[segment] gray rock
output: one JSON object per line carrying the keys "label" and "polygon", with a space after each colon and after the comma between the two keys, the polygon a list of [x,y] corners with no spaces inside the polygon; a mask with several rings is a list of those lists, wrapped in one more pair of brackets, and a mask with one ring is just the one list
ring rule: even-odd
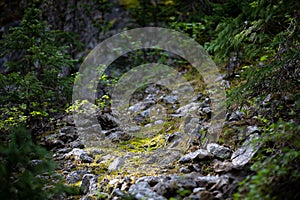
{"label": "gray rock", "polygon": [[60,129],[59,130],[58,135],[58,139],[62,140],[65,144],[66,143],[76,140],[78,138],[78,134],[75,127],[73,126],[66,126]]}
{"label": "gray rock", "polygon": [[91,157],[87,155],[83,154],[81,156],[80,154],[80,159],[82,163],[93,163],[94,159]]}
{"label": "gray rock", "polygon": [[192,165],[193,171],[200,172],[201,170],[201,166],[198,164],[194,164]]}
{"label": "gray rock", "polygon": [[121,157],[116,158],[109,166],[108,169],[109,172],[114,171],[115,171],[121,168],[125,162],[125,159]]}
{"label": "gray rock", "polygon": [[150,85],[145,89],[145,93],[151,94],[155,94],[158,93],[158,89],[156,85]]}
{"label": "gray rock", "polygon": [[[157,157],[159,161],[158,162],[159,165],[169,165],[173,163],[179,159],[181,155],[180,150],[181,149],[172,148],[174,149],[170,148],[169,149],[170,145],[168,148],[162,151],[160,150],[162,149],[158,149],[154,152],[158,154],[154,155]],[[179,146],[178,148],[180,148]]]}
{"label": "gray rock", "polygon": [[122,197],[126,196],[126,193],[121,190],[118,188],[117,188],[113,190],[112,194],[113,196]]}
{"label": "gray rock", "polygon": [[232,171],[233,165],[231,162],[227,161],[215,161],[213,164],[214,171],[217,172],[229,172],[231,169]]}
{"label": "gray rock", "polygon": [[244,113],[240,111],[235,111],[237,112],[232,112],[231,114],[227,114],[227,117],[226,117],[228,121],[236,121],[240,120],[244,117]]}
{"label": "gray rock", "polygon": [[76,168],[76,166],[72,161],[67,161],[64,165],[63,167],[65,168],[63,169],[67,171],[62,172],[67,175],[68,173]]}
{"label": "gray rock", "polygon": [[80,188],[83,193],[86,194],[92,191],[97,189],[97,185],[98,179],[95,175],[91,174],[85,174],[83,177],[82,182]]}
{"label": "gray rock", "polygon": [[169,181],[165,182],[160,182],[153,187],[153,190],[158,194],[163,196],[165,195],[171,190],[173,191],[177,189],[175,188],[170,188],[170,186],[171,186]]}
{"label": "gray rock", "polygon": [[74,126],[75,125],[73,115],[68,115],[64,116],[61,120],[60,118],[57,122],[57,125],[70,125]]}
{"label": "gray rock", "polygon": [[188,114],[185,119],[184,124],[185,122],[184,129],[184,133],[190,135],[195,136],[199,135],[200,129],[201,129],[200,122],[199,118],[193,117],[192,115]]}
{"label": "gray rock", "polygon": [[176,133],[168,134],[166,137],[166,142],[170,143],[171,142],[176,138],[180,137],[178,138],[180,138],[182,134],[181,132],[174,132]]}
{"label": "gray rock", "polygon": [[123,130],[118,127],[115,128],[114,128],[107,130],[103,130],[100,132],[106,136],[108,136],[113,133],[118,131],[122,131]]}
{"label": "gray rock", "polygon": [[107,138],[111,140],[113,142],[128,141],[130,139],[131,139],[132,136],[129,134],[125,132],[121,131],[117,131],[110,133],[110,134]]}
{"label": "gray rock", "polygon": [[146,109],[146,107],[144,103],[142,102],[138,102],[137,104],[133,105],[128,108],[129,111],[137,113],[135,112],[139,112],[145,109]]}
{"label": "gray rock", "polygon": [[260,133],[260,129],[256,126],[248,126],[246,129],[246,136],[248,136],[252,134],[258,132],[256,133]]}
{"label": "gray rock", "polygon": [[224,197],[224,194],[223,193],[217,190],[213,191],[212,193],[214,197],[214,199],[224,199],[223,195]]}
{"label": "gray rock", "polygon": [[179,169],[179,172],[182,173],[189,173],[190,171],[188,168],[184,167],[183,167]]}
{"label": "gray rock", "polygon": [[74,141],[69,144],[71,146],[69,147],[82,149],[85,147],[83,143],[79,141]]}
{"label": "gray rock", "polygon": [[151,110],[149,109],[146,110],[140,113],[141,116],[145,118],[150,116]]}
{"label": "gray rock", "polygon": [[197,185],[201,187],[206,186],[208,184],[214,184],[218,182],[219,180],[220,182],[220,177],[218,176],[200,176],[196,178]]}
{"label": "gray rock", "polygon": [[64,155],[65,159],[69,159],[81,162],[90,163],[94,162],[93,161],[93,157],[92,159],[88,154],[88,152],[84,150],[76,148],[75,147],[72,151]]}
{"label": "gray rock", "polygon": [[116,156],[111,154],[106,154],[108,155],[101,156],[97,161],[96,159],[96,163],[110,163],[110,161],[116,158]]}
{"label": "gray rock", "polygon": [[198,199],[205,200],[213,200],[214,198],[214,197],[211,192],[204,190],[205,191],[200,191],[196,193],[191,194],[187,199],[190,200],[200,200]]}
{"label": "gray rock", "polygon": [[57,150],[57,153],[60,154],[65,154],[71,151],[73,149],[71,148],[64,148]]}
{"label": "gray rock", "polygon": [[256,126],[249,126],[245,127],[243,131],[238,130],[241,128],[239,127],[234,126],[232,127],[238,131],[237,137],[239,141],[243,141],[247,139],[251,134],[255,133],[259,133],[261,132],[259,128]]}
{"label": "gray rock", "polygon": [[46,136],[43,140],[42,138],[41,144],[46,147],[46,148],[50,150],[53,149],[53,150],[60,149],[65,147],[65,143],[62,140],[58,139],[57,140],[56,134],[54,134],[52,135]]}
{"label": "gray rock", "polygon": [[268,94],[266,98],[263,100],[262,104],[263,106],[267,106],[271,99],[272,99],[272,95],[270,94]]}
{"label": "gray rock", "polygon": [[115,128],[119,126],[120,122],[116,117],[109,113],[104,113],[98,112],[97,114],[97,118],[100,124],[102,129],[107,130]]}
{"label": "gray rock", "polygon": [[98,155],[104,153],[104,151],[100,149],[96,148],[91,148],[93,149],[90,149],[91,154],[94,155]]}
{"label": "gray rock", "polygon": [[201,176],[197,177],[196,181],[198,186],[203,187],[210,188],[210,190],[217,190],[219,189],[225,185],[229,184],[229,177],[225,175],[223,176]]}
{"label": "gray rock", "polygon": [[170,179],[166,179],[163,181],[161,181],[153,187],[153,190],[159,194],[161,195],[165,195],[171,192],[173,192],[181,188],[186,189],[190,189],[190,190],[198,186],[197,185],[197,184],[193,177],[192,177],[188,174],[183,176],[173,175],[168,178]]}
{"label": "gray rock", "polygon": [[169,178],[171,177],[167,177],[163,175],[159,176],[145,176],[140,178],[135,182],[137,183],[142,182],[146,182],[152,187],[156,185],[157,183],[161,182],[165,182],[171,179]]}
{"label": "gray rock", "polygon": [[85,118],[83,117],[80,118],[80,120],[76,120],[76,123],[77,129],[79,133],[87,129],[91,130],[90,127],[94,125],[97,121],[93,120],[92,114],[91,116]]}
{"label": "gray rock", "polygon": [[196,102],[201,100],[204,96],[203,93],[198,93],[197,95],[193,97],[192,102]]}
{"label": "gray rock", "polygon": [[160,125],[164,123],[164,121],[162,120],[158,120],[153,123],[156,125]]}
{"label": "gray rock", "polygon": [[177,96],[169,95],[171,96],[167,96],[163,98],[163,100],[165,103],[174,104],[178,99],[178,97]]}
{"label": "gray rock", "polygon": [[151,127],[153,124],[151,123],[146,124],[144,127],[147,128]]}
{"label": "gray rock", "polygon": [[177,185],[179,190],[180,187],[181,188],[189,189],[193,189],[193,188],[197,187],[197,184],[195,180],[194,180],[195,178],[191,176],[188,173],[187,175],[181,176],[176,176],[178,175],[172,176],[172,179],[170,181],[171,185]]}
{"label": "gray rock", "polygon": [[203,159],[209,157],[209,152],[207,150],[203,149],[199,149],[194,152],[189,153],[180,158],[179,162],[182,163],[190,162],[198,159]]}
{"label": "gray rock", "polygon": [[124,182],[123,184],[122,182],[121,189],[123,191],[128,191],[129,187],[130,189],[131,183],[132,182]]}
{"label": "gray rock", "polygon": [[177,114],[180,114],[180,116],[185,116],[190,113],[194,113],[199,109],[200,105],[200,103],[197,103],[193,102],[191,103],[186,105],[182,107],[181,107],[178,109],[176,111]]}
{"label": "gray rock", "polygon": [[67,183],[69,184],[73,184],[81,180],[82,176],[78,171],[74,171],[70,173],[69,173],[66,178]]}
{"label": "gray rock", "polygon": [[251,159],[254,155],[259,149],[261,145],[262,144],[258,142],[254,143],[254,140],[256,140],[260,137],[259,136],[256,132],[255,134],[249,136],[249,138],[243,143],[241,147],[236,150],[232,155],[231,157],[234,168],[240,168],[247,164]]}
{"label": "gray rock", "polygon": [[[101,140],[104,140],[105,136],[103,132],[105,132],[102,130],[101,132],[101,127],[99,123],[97,122],[93,122],[95,123],[88,126],[77,126],[77,129],[79,133],[79,141],[85,144],[85,146],[96,146],[91,144],[93,143],[96,143]],[[94,121],[96,121],[95,119]]]}
{"label": "gray rock", "polygon": [[148,109],[142,112],[137,115],[134,116],[133,119],[136,123],[146,123],[147,121],[147,119],[149,119],[151,111],[152,110]]}
{"label": "gray rock", "polygon": [[208,114],[212,113],[212,111],[210,107],[205,107],[202,109],[204,113]]}
{"label": "gray rock", "polygon": [[218,158],[225,159],[230,158],[230,157],[232,153],[231,149],[228,148],[215,143],[211,143],[207,145],[207,149],[209,153],[210,153],[216,157]]}
{"label": "gray rock", "polygon": [[225,175],[221,176],[220,175],[219,179],[216,184],[215,184],[209,189],[212,190],[219,190],[226,185],[230,184],[229,183],[229,176]]}
{"label": "gray rock", "polygon": [[143,100],[143,104],[147,107],[145,108],[148,108],[155,104],[156,102],[158,97],[156,96],[158,95],[149,95]]}
{"label": "gray rock", "polygon": [[128,132],[136,132],[140,131],[141,127],[139,126],[133,126],[129,128]]}
{"label": "gray rock", "polygon": [[166,200],[166,198],[158,194],[151,189],[150,185],[146,182],[139,182],[133,185],[129,188],[128,193],[133,196],[138,200],[146,200],[144,199],[151,200]]}
{"label": "gray rock", "polygon": [[205,189],[205,187],[198,187],[193,189],[193,193],[197,193],[198,192],[206,190]]}
{"label": "gray rock", "polygon": [[122,181],[119,179],[113,179],[109,181],[109,185],[116,185],[120,183]]}
{"label": "gray rock", "polygon": [[221,86],[222,86],[226,89],[230,88],[230,82],[226,80],[222,80],[221,82]]}

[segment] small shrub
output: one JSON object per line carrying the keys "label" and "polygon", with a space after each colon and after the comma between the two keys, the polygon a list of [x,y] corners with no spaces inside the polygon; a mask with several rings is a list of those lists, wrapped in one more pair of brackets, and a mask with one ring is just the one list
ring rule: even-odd
{"label": "small shrub", "polygon": [[[9,33],[4,35],[3,39],[0,42],[0,56],[9,58],[9,61],[5,63],[6,71],[0,75],[0,104],[2,105],[0,109],[0,129],[7,129],[8,126],[14,126],[20,124],[26,125],[36,130],[41,127],[45,127],[45,121],[49,121],[59,110],[63,110],[67,103],[71,100],[73,77],[61,74],[64,68],[72,67],[75,61],[71,59],[67,52],[68,46],[61,46],[58,36],[58,32],[51,30],[49,26],[42,19],[42,14],[40,10],[36,8],[28,8],[25,12],[24,16],[18,27],[10,28]],[[12,58],[11,55],[18,55],[16,58]]]}
{"label": "small shrub", "polygon": [[56,164],[51,158],[51,155],[43,148],[38,145],[33,143],[31,139],[31,134],[26,130],[22,128],[16,128],[11,131],[7,142],[0,142],[0,180],[1,184],[0,189],[0,199],[5,200],[19,200],[30,199],[34,200],[47,199],[54,199],[64,192],[68,194],[75,192],[74,188],[69,188],[63,185],[61,177],[55,172]]}
{"label": "small shrub", "polygon": [[238,192],[234,195],[234,199],[263,199],[267,200],[272,199],[299,199],[300,195],[298,188],[300,181],[300,142],[299,138],[300,126],[292,122],[278,121],[280,122],[270,125],[259,141],[264,143],[264,148],[262,148],[251,168],[254,173],[241,182]]}

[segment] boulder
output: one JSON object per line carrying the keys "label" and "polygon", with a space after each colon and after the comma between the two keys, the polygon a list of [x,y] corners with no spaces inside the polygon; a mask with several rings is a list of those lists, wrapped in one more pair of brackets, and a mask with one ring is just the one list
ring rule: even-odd
{"label": "boulder", "polygon": [[80,149],[76,148],[75,147],[72,151],[64,155],[65,159],[69,159],[74,160],[80,162],[87,163],[91,163],[93,162],[93,158],[89,156],[87,151]]}
{"label": "boulder", "polygon": [[109,113],[104,113],[98,112],[97,114],[97,118],[100,124],[102,129],[105,130],[107,130],[115,128],[119,126],[120,122],[116,117]]}
{"label": "boulder", "polygon": [[208,152],[215,156],[215,157],[223,159],[227,159],[230,158],[230,157],[232,153],[231,149],[228,148],[215,143],[211,143],[207,145],[207,148]]}
{"label": "boulder", "polygon": [[77,170],[75,171],[74,171],[68,174],[66,178],[67,183],[69,184],[73,184],[81,180],[84,174],[88,172],[84,170]]}
{"label": "boulder", "polygon": [[113,142],[127,141],[133,137],[129,134],[123,131],[116,131],[111,133],[106,137]]}
{"label": "boulder", "polygon": [[92,191],[97,189],[97,185],[98,179],[95,175],[91,174],[85,174],[82,179],[81,185],[80,188],[83,193],[86,194]]}
{"label": "boulder", "polygon": [[66,126],[64,127],[60,129],[59,128],[58,135],[58,139],[62,140],[65,143],[71,142],[77,139],[78,138],[78,134],[75,127],[73,126]]}
{"label": "boulder", "polygon": [[174,95],[167,95],[169,96],[165,96],[163,99],[163,100],[165,103],[174,104],[178,99],[178,97]]}
{"label": "boulder", "polygon": [[218,173],[221,172],[228,172],[232,170],[233,166],[232,162],[228,161],[217,161],[219,160],[215,161],[213,164],[213,167],[214,171]]}
{"label": "boulder", "polygon": [[255,134],[250,135],[248,139],[243,143],[241,147],[236,150],[232,155],[231,157],[232,163],[234,168],[241,168],[249,162],[254,155],[259,149],[261,145],[262,144],[258,142],[254,142],[255,139],[256,141],[259,137],[258,133],[253,133]]}
{"label": "boulder", "polygon": [[117,158],[109,165],[108,170],[109,172],[118,170],[118,169],[122,167],[125,162],[125,159],[123,157],[119,157]]}
{"label": "boulder", "polygon": [[133,196],[138,200],[145,200],[143,199],[152,200],[166,200],[166,198],[158,194],[151,189],[150,185],[146,182],[139,182],[133,185],[129,188],[128,193]]}
{"label": "boulder", "polygon": [[199,149],[194,152],[191,152],[181,157],[179,160],[180,163],[184,163],[193,161],[203,159],[209,157],[209,152],[207,150],[203,149]]}

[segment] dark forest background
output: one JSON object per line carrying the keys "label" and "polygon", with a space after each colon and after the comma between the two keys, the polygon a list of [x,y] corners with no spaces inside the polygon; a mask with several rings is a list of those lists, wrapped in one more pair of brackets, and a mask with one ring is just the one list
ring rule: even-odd
{"label": "dark forest background", "polygon": [[[42,179],[38,176],[54,173],[55,163],[50,160],[48,152],[38,146],[39,136],[48,131],[55,130],[57,121],[71,105],[73,83],[83,58],[100,42],[121,31],[139,27],[154,26],[169,28],[182,32],[197,41],[207,50],[230,85],[226,90],[228,98],[226,105],[228,110],[239,110],[245,113],[246,123],[258,125],[262,131],[259,141],[262,145],[250,168],[251,174],[241,182],[232,199],[299,199],[300,169],[299,165],[300,153],[299,127],[300,91],[299,85],[300,77],[300,5],[297,1],[289,0],[162,0],[76,0],[72,1],[56,0],[45,1],[41,0],[15,1],[1,0],[0,5],[0,127],[1,132],[0,161],[1,199],[46,199],[62,193],[77,193],[76,188],[66,186],[60,181],[49,179]],[[41,159],[45,164],[37,169],[28,164],[34,159]],[[105,108],[108,101],[99,99],[99,107]],[[104,77],[103,81],[110,82]]]}

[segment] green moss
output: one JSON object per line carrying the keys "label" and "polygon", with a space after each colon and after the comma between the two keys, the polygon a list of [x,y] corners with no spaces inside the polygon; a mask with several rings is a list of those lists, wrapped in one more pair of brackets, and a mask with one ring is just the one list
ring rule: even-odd
{"label": "green moss", "polygon": [[149,138],[141,137],[137,137],[125,142],[121,142],[118,147],[121,149],[123,149],[133,153],[138,153],[143,152],[152,151],[160,147],[162,147],[165,142],[163,135],[159,134],[158,134],[153,137]]}

